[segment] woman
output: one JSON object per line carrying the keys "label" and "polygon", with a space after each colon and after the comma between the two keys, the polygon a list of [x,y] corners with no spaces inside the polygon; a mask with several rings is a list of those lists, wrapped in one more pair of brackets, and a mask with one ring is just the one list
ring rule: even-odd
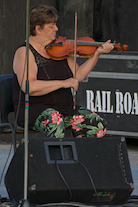
{"label": "woman", "polygon": [[[47,137],[63,138],[65,134],[64,130],[69,127],[71,128],[75,137],[87,137],[91,136],[101,137],[105,134],[107,127],[106,121],[89,110],[79,106],[77,106],[73,110],[73,100],[71,90],[72,87],[77,92],[79,82],[83,81],[87,75],[94,67],[98,60],[100,54],[104,53],[108,53],[114,48],[112,44],[110,44],[110,40],[106,42],[103,46],[97,49],[93,57],[89,58],[85,63],[80,66],[76,63],[76,74],[74,79],[74,60],[70,57],[64,60],[58,61],[52,60],[47,53],[46,48],[51,42],[55,40],[58,29],[56,24],[58,20],[58,14],[55,8],[45,5],[39,5],[32,8],[30,12],[30,27],[29,50],[29,101],[30,105],[29,110],[29,128],[45,133]],[[14,73],[13,76],[13,84],[14,92],[13,99],[16,114],[19,98],[20,86],[21,88],[21,101],[18,118],[18,124],[24,127],[24,109],[26,77],[26,42],[17,49],[14,57],[13,66]]]}

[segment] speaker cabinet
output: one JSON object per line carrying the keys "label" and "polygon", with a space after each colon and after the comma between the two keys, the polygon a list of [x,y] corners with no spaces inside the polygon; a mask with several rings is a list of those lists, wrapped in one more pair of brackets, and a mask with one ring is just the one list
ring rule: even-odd
{"label": "speaker cabinet", "polygon": [[[114,205],[126,203],[133,189],[133,182],[128,157],[126,143],[124,138],[116,137],[103,137],[102,139],[92,138],[73,138],[55,139],[39,138],[29,139],[28,149],[29,149],[28,183],[28,199],[30,203],[41,204],[47,203],[70,202],[76,202],[83,203],[87,205],[95,204],[98,205]],[[24,144],[20,144],[15,153],[5,176],[5,184],[11,200],[19,201],[19,200],[23,199],[24,185]]]}

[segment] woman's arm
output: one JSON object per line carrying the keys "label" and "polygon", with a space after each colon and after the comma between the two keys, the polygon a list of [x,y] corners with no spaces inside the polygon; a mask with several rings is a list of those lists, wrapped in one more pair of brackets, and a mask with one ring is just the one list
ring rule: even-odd
{"label": "woman's arm", "polygon": [[[76,66],[76,73],[75,78],[80,82],[84,80],[88,74],[95,66],[99,58],[100,54],[107,53],[109,53],[114,47],[111,43],[110,45],[110,41],[109,39],[106,43],[99,47],[97,49],[93,56],[90,58],[80,66],[79,67],[77,63]],[[73,59],[69,58],[68,61],[68,63],[74,75],[74,63]]]}
{"label": "woman's arm", "polygon": [[[29,94],[33,96],[39,96],[44,95],[51,92],[56,90],[60,88],[66,88],[73,87],[75,91],[76,90],[78,89],[78,80],[74,79],[75,78],[70,78],[66,80],[47,80],[49,81],[41,80],[37,80],[37,74],[38,70],[37,67],[33,53],[29,50],[29,72],[28,76],[29,80]],[[25,92],[26,78],[26,62],[25,64],[26,56],[26,47],[21,47],[16,51],[13,63],[13,69],[15,73],[17,76],[19,84],[20,85],[23,92]]]}

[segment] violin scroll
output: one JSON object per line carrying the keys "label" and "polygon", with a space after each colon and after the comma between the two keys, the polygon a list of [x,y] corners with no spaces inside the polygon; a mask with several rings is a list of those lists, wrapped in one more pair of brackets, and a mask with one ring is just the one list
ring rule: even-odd
{"label": "violin scroll", "polygon": [[114,49],[116,49],[116,50],[121,52],[122,54],[123,52],[128,50],[128,45],[124,44],[122,47],[121,44],[117,43],[114,43]]}

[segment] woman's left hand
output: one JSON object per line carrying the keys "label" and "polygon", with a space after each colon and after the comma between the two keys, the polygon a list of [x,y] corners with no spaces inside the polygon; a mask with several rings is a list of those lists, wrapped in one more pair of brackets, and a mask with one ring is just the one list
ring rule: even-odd
{"label": "woman's left hand", "polygon": [[110,53],[112,49],[113,51],[114,47],[112,43],[111,44],[111,40],[109,40],[105,42],[102,46],[98,47],[96,51],[99,55],[105,53]]}

